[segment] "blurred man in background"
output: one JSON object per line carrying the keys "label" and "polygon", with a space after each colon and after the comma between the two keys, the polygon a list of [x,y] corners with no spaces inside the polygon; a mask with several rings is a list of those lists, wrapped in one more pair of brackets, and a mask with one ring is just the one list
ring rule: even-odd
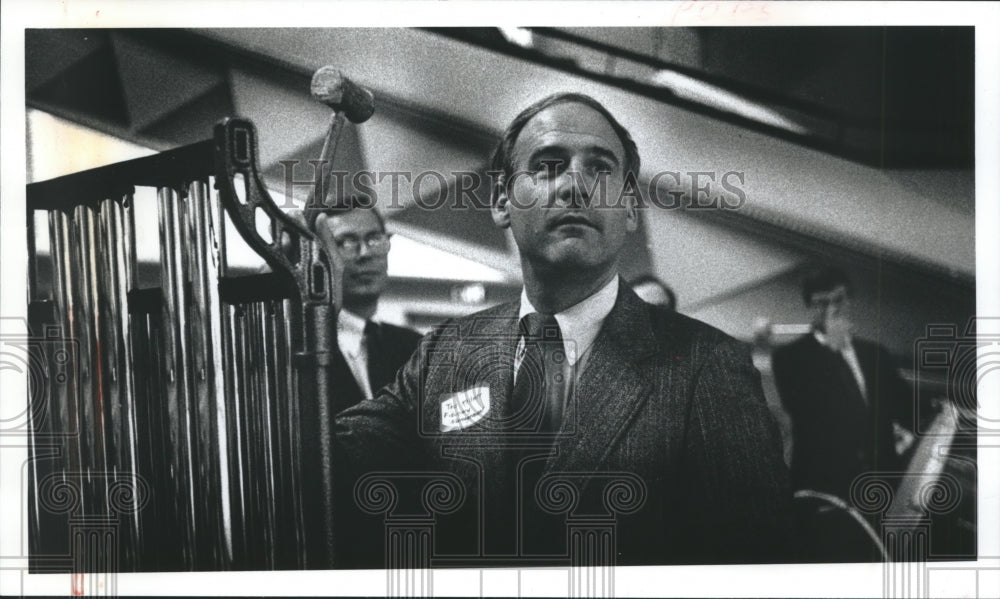
{"label": "blurred man in background", "polygon": [[[334,385],[333,404],[329,413],[334,416],[339,412],[375,396],[379,390],[393,380],[398,369],[408,360],[420,341],[422,335],[410,329],[381,322],[377,319],[378,304],[388,282],[387,268],[390,239],[383,217],[376,209],[355,196],[349,196],[335,208],[316,207],[292,216],[303,220],[324,244],[324,248],[341,269],[342,305],[337,318],[337,343],[340,351],[333,359],[332,370]],[[335,504],[339,506],[338,533],[335,537],[335,551],[341,558],[340,567],[358,567],[374,561],[381,553],[380,539],[384,537],[384,528],[358,510],[350,485],[337,488]]]}
{"label": "blurred man in background", "polygon": [[849,501],[852,482],[863,473],[898,471],[905,467],[900,455],[912,442],[913,414],[911,390],[897,373],[894,360],[887,350],[877,344],[855,337],[852,333],[851,308],[852,285],[845,272],[835,267],[821,267],[809,273],[803,283],[802,298],[812,313],[812,332],[774,351],[773,372],[781,400],[792,421],[793,433],[791,472],[794,487],[828,493]]}

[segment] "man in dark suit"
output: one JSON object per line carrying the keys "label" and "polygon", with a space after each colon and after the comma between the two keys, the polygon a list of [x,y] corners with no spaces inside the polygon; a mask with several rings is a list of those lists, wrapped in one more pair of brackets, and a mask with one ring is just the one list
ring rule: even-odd
{"label": "man in dark suit", "polygon": [[912,394],[897,373],[892,356],[881,346],[852,336],[850,314],[851,283],[845,272],[833,267],[823,267],[808,274],[803,283],[803,299],[813,313],[812,332],[774,351],[772,364],[776,383],[782,402],[792,421],[793,439],[791,472],[794,487],[829,493],[849,501],[852,482],[862,473],[897,471],[903,467],[897,448],[897,438],[902,437],[900,446],[913,437],[906,429],[912,429]]}
{"label": "man in dark suit", "polygon": [[[331,367],[334,384],[330,414],[335,414],[373,396],[394,378],[396,371],[411,357],[422,335],[410,329],[378,321],[376,317],[379,300],[386,287],[390,240],[383,217],[375,208],[356,196],[349,196],[335,208],[315,207],[293,217],[303,220],[322,242],[328,254],[335,256],[343,271],[340,277],[342,293],[342,306],[337,318],[337,341],[339,352],[334,354]],[[340,524],[335,542],[336,552],[353,558],[342,560],[346,567],[362,565],[380,551],[381,527],[378,522],[364,519],[351,496],[351,488],[337,488],[336,504],[341,507],[339,516]]]}
{"label": "man in dark suit", "polygon": [[387,258],[390,247],[390,238],[381,214],[352,195],[336,209],[310,210],[306,213],[307,222],[312,230],[325,229],[319,236],[325,243],[328,252],[337,252],[343,266],[342,283],[342,308],[338,314],[337,337],[340,354],[335,356],[333,365],[336,388],[334,414],[363,400],[372,398],[375,392],[390,382],[396,372],[414,352],[421,337],[416,331],[376,320],[379,299],[387,285]]}
{"label": "man in dark suit", "polygon": [[[447,322],[428,335],[392,383],[377,396],[338,415],[335,432],[339,466],[360,476],[354,494],[371,512],[433,514],[436,527],[433,555],[474,556],[511,564],[566,563],[564,558],[622,564],[753,562],[779,559],[790,495],[778,432],[766,405],[747,347],[708,325],[641,301],[617,274],[626,235],[637,226],[636,198],[624,193],[626,180],[639,172],[639,155],[630,135],[602,105],[588,96],[562,93],[533,104],[512,121],[495,154],[492,216],[496,226],[511,229],[519,250],[524,283],[521,300]],[[449,501],[424,489],[418,511],[400,509],[406,482],[424,477],[450,487]],[[387,478],[400,497],[369,484]],[[410,475],[370,474],[371,470],[406,472]]]}

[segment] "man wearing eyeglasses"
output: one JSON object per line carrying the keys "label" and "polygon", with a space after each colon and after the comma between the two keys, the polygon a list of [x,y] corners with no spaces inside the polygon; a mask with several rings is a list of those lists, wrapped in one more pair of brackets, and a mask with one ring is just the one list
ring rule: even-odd
{"label": "man wearing eyeglasses", "polygon": [[337,325],[337,338],[342,360],[335,360],[334,369],[337,393],[332,413],[338,412],[373,396],[382,387],[390,382],[398,369],[412,355],[422,335],[410,329],[381,322],[376,318],[379,300],[387,285],[387,271],[390,240],[381,214],[355,197],[349,197],[346,210],[311,210],[306,214],[310,229],[325,228],[319,236],[328,245],[327,252],[336,252],[343,264],[342,286],[343,294]]}
{"label": "man wearing eyeglasses", "polygon": [[[386,287],[390,238],[380,212],[356,196],[350,196],[336,208],[314,208],[292,217],[304,218],[308,227],[315,232],[324,245],[325,249],[343,270],[341,274],[342,300],[337,322],[337,339],[340,355],[334,357],[332,367],[335,393],[332,398],[331,416],[373,397],[380,389],[392,381],[398,369],[408,360],[420,341],[422,335],[410,329],[382,322],[377,319],[378,302]],[[356,506],[352,496],[352,485],[339,486],[336,504],[340,506],[337,535],[335,542],[337,553],[343,556],[341,567],[356,567],[372,561],[381,551],[377,542],[385,533],[376,521],[366,520]]]}

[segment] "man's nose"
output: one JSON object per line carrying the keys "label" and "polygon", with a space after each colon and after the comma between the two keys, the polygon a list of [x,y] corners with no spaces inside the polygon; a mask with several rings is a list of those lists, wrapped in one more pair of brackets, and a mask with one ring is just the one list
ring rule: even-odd
{"label": "man's nose", "polygon": [[593,177],[587,175],[584,169],[574,161],[571,161],[569,167],[559,176],[558,199],[568,207],[583,208],[590,205],[590,192],[594,184]]}

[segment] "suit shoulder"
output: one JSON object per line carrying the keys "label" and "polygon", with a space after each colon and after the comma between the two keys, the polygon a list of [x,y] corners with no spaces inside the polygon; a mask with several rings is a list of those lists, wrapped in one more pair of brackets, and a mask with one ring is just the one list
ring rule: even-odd
{"label": "suit shoulder", "polygon": [[512,319],[516,319],[519,305],[517,302],[507,302],[467,315],[450,318],[435,326],[424,338],[433,343],[449,340],[495,334],[498,323],[509,323]]}
{"label": "suit shoulder", "polygon": [[644,309],[648,312],[648,321],[659,348],[658,353],[662,359],[672,364],[679,359],[686,359],[696,370],[710,364],[743,364],[751,362],[751,352],[748,344],[703,321],[656,306],[646,304]]}
{"label": "suit shoulder", "polygon": [[659,339],[670,339],[674,342],[689,343],[699,345],[731,345],[744,346],[742,342],[721,330],[698,319],[653,305],[648,305],[649,317],[654,333]]}
{"label": "suit shoulder", "polygon": [[463,316],[453,318],[440,325],[453,328],[457,328],[464,333],[474,332],[490,326],[490,325],[499,321],[508,321],[512,318],[516,318],[518,313],[519,302],[507,302]]}

